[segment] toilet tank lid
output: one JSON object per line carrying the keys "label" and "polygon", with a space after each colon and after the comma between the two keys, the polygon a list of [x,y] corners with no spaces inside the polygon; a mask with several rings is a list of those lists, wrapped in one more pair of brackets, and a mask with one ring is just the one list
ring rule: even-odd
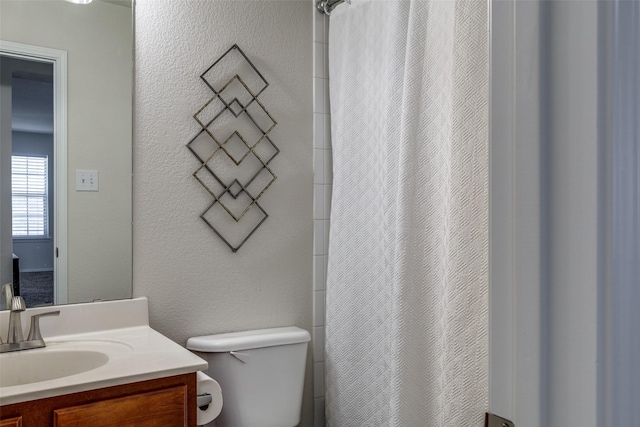
{"label": "toilet tank lid", "polygon": [[189,338],[186,347],[190,350],[204,352],[226,352],[292,344],[302,343],[310,341],[310,334],[305,330],[295,327],[283,327],[281,328],[275,328],[229,333],[211,335]]}

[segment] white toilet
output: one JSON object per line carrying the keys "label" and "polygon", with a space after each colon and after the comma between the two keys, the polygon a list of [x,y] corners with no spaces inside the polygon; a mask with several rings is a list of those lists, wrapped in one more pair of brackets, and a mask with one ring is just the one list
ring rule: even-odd
{"label": "white toilet", "polygon": [[220,384],[223,397],[223,409],[212,425],[219,427],[293,427],[299,424],[306,363],[307,346],[310,336],[308,332],[296,327],[284,327],[188,338],[187,347],[210,364],[206,373]]}

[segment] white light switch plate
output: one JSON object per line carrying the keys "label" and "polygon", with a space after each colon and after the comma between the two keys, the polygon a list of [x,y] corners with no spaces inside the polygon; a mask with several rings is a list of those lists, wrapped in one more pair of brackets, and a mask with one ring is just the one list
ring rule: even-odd
{"label": "white light switch plate", "polygon": [[76,170],[76,191],[99,191],[98,182],[98,170]]}

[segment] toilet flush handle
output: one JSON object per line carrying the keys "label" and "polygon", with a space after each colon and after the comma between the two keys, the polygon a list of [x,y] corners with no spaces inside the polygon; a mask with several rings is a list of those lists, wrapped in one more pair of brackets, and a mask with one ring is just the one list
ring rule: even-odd
{"label": "toilet flush handle", "polygon": [[236,352],[234,351],[230,351],[230,354],[243,363],[247,363],[248,360],[250,356],[247,354]]}

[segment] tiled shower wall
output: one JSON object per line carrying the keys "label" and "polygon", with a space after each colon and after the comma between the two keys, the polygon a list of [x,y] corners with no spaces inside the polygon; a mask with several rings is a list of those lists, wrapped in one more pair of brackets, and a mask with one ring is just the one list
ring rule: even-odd
{"label": "tiled shower wall", "polygon": [[329,239],[329,219],[332,191],[332,161],[329,106],[328,39],[329,18],[317,12],[314,6],[313,36],[313,113],[313,141],[314,147],[313,158],[314,192],[313,214],[314,222],[314,269],[313,284],[314,290],[313,307],[313,331],[314,427],[324,427],[324,375],[325,299],[328,237]]}

